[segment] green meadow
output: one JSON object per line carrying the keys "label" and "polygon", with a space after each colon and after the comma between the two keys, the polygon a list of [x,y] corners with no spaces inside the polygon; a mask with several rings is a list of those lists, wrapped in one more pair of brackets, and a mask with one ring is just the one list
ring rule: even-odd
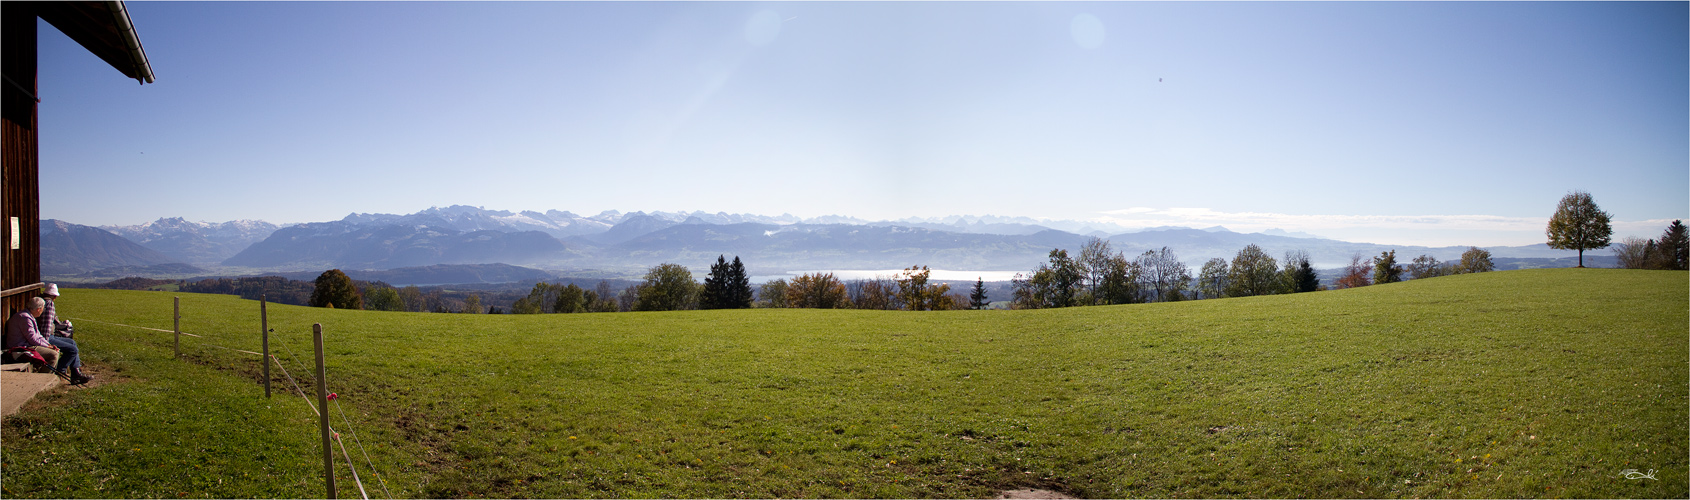
{"label": "green meadow", "polygon": [[[311,390],[311,324],[324,325],[329,389],[342,396],[328,408],[370,497],[985,497],[1011,488],[1044,488],[1080,497],[1690,497],[1690,305],[1690,277],[1685,272],[1553,269],[1482,273],[1308,294],[1055,310],[911,312],[795,309],[553,315],[462,315],[353,311],[270,305],[273,349],[299,385]],[[0,484],[5,497],[323,497],[318,417],[277,368],[273,397],[265,399],[258,355],[260,345],[258,303],[229,296],[71,289],[59,300],[59,315],[75,319],[85,359],[102,379],[97,387],[46,392],[3,424]],[[170,329],[172,296],[181,296],[184,336],[181,361],[173,359],[171,334],[107,323]],[[336,448],[338,497],[355,499],[361,492]]]}

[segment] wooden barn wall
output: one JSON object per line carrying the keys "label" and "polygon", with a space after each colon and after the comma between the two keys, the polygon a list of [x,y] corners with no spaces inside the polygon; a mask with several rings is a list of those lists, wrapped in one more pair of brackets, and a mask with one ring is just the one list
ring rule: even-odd
{"label": "wooden barn wall", "polygon": [[[3,117],[3,153],[3,163],[0,211],[0,291],[40,282],[37,104],[37,20],[31,2],[0,2],[0,62],[0,68],[8,81],[0,84],[5,89],[0,101],[0,113]],[[0,299],[7,314],[20,309],[32,293],[18,293]],[[15,216],[19,222],[18,234],[13,235],[10,221]],[[19,238],[19,250],[10,249],[13,237]]]}

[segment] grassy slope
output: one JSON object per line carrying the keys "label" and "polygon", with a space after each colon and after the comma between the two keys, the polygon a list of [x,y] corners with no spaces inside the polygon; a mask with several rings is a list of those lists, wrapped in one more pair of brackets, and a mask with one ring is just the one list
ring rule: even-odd
{"label": "grassy slope", "polygon": [[[468,497],[987,497],[999,489],[1035,485],[1091,497],[1275,496],[1280,497],[1686,497],[1690,411],[1690,282],[1684,272],[1558,269],[1486,273],[1314,294],[1064,310],[913,313],[870,311],[771,310],[526,316],[482,316],[338,311],[272,305],[270,323],[291,353],[307,354],[311,321],[326,326],[329,379],[395,496]],[[321,465],[314,416],[298,395],[263,400],[255,357],[202,345],[258,350],[256,304],[231,297],[184,294],[184,330],[208,336],[183,341],[190,363],[172,362],[168,334],[82,322],[77,325],[90,362],[121,371],[122,383],[52,394],[3,425],[5,497],[321,496]],[[77,289],[59,301],[63,316],[169,329],[170,294]],[[1618,478],[1631,468],[1657,471],[1656,480]],[[339,495],[358,495],[342,465]],[[311,362],[287,359],[296,378]],[[358,457],[366,486],[380,489]]]}

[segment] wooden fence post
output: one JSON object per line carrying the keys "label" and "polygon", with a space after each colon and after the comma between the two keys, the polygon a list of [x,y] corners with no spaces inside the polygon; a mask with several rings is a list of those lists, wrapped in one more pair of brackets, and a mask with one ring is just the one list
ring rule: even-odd
{"label": "wooden fence post", "polygon": [[267,399],[271,398],[271,374],[270,369],[271,361],[268,338],[266,295],[261,294],[260,304],[261,308],[262,355],[263,372],[265,393]]}
{"label": "wooden fence post", "polygon": [[173,312],[174,330],[174,346],[175,358],[180,359],[180,337],[181,333],[180,324],[180,301],[179,297],[173,297],[174,308]]}
{"label": "wooden fence post", "polygon": [[313,324],[313,331],[316,359],[316,374],[320,413],[320,426],[323,449],[323,458],[328,499],[335,499],[336,495],[330,433],[326,384],[324,364],[322,328],[320,323]]}

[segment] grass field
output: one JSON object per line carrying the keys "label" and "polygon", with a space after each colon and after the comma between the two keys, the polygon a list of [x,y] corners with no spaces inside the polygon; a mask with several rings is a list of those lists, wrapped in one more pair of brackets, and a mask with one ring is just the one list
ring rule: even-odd
{"label": "grass field", "polygon": [[[365,312],[270,306],[278,353],[304,385],[312,322],[324,324],[330,389],[344,396],[330,410],[342,432],[355,431],[394,497],[989,497],[1004,489],[1040,487],[1082,497],[1683,497],[1690,495],[1690,276],[1683,272],[1556,269],[1488,273],[1301,295],[1056,310],[929,312],[762,310],[511,316]],[[101,387],[47,393],[3,424],[2,488],[5,497],[316,497],[324,495],[316,417],[278,372],[275,398],[264,399],[257,357],[220,348],[259,350],[257,303],[232,297],[182,294],[184,322],[183,361],[172,360],[170,334],[81,321],[77,332],[87,360],[107,374]],[[171,293],[67,289],[58,306],[62,317],[170,329]],[[372,497],[386,496],[349,438],[348,445]],[[359,496],[347,467],[339,465],[339,497]],[[1625,470],[1654,471],[1653,480],[1622,477]]]}

